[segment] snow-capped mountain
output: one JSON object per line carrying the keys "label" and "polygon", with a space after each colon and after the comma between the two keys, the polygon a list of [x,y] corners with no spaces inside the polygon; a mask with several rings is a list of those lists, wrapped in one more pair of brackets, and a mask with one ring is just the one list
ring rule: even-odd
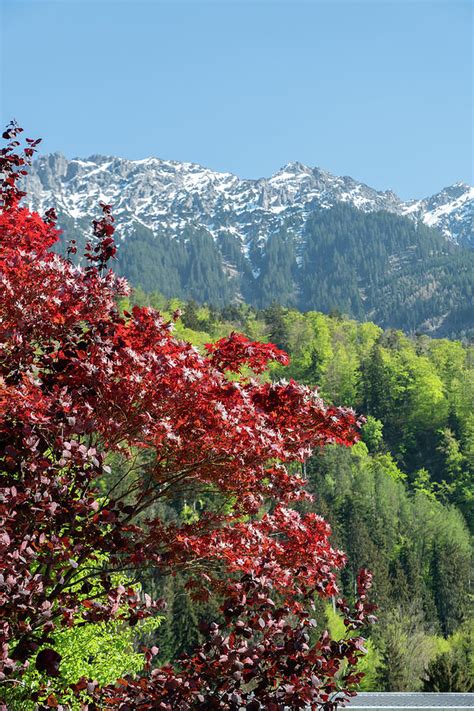
{"label": "snow-capped mountain", "polygon": [[419,201],[414,201],[406,204],[402,214],[420,219],[427,225],[440,231],[450,240],[458,244],[474,246],[473,236],[474,230],[474,188],[462,182],[457,183],[446,188],[432,196]]}
{"label": "snow-capped mountain", "polygon": [[286,224],[296,237],[300,235],[309,214],[329,208],[339,203],[349,204],[364,212],[383,210],[417,220],[438,229],[452,242],[468,245],[473,243],[474,188],[460,182],[424,200],[404,202],[391,191],[378,191],[349,177],[339,177],[317,168],[311,168],[297,162],[288,164],[269,178],[253,180],[241,179],[230,173],[220,173],[195,164],[149,158],[142,160],[128,160],[114,157],[92,156],[86,160],[76,159],[69,160],[59,154],[41,156],[32,167],[28,181],[28,191],[33,208],[40,210],[55,204],[63,215],[75,220],[91,219],[96,215],[99,200],[112,203],[120,237],[125,239],[128,229],[137,224],[172,236],[182,234],[187,225],[202,226],[215,238],[223,231],[233,233],[240,241],[245,254],[254,246],[262,246],[270,235]]}
{"label": "snow-capped mountain", "polygon": [[392,191],[378,191],[351,178],[335,176],[323,170],[292,162],[268,178],[247,181],[229,173],[220,173],[195,164],[149,158],[135,161],[103,156],[69,160],[58,154],[42,156],[33,164],[26,186],[30,205],[40,212],[55,206],[65,240],[75,238],[81,255],[83,244],[91,236],[91,221],[100,213],[99,200],[112,204],[120,247],[114,269],[146,291],[223,306],[241,300],[260,308],[275,302],[305,310],[340,311],[360,319],[371,319],[382,325],[443,335],[468,334],[472,326],[472,304],[468,303],[472,289],[474,260],[472,220],[474,189],[460,182],[424,200],[404,202]]}

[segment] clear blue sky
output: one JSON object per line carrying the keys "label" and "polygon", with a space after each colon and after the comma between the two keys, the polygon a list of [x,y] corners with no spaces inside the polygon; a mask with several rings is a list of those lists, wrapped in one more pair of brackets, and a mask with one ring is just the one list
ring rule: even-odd
{"label": "clear blue sky", "polygon": [[60,151],[69,157],[99,153],[141,158],[149,155],[196,162],[245,177],[265,177],[292,159],[358,178],[379,189],[393,188],[404,198],[426,196],[457,180],[472,181],[472,3],[465,0],[326,1],[270,0],[220,0],[215,2],[174,0],[0,0],[2,29],[1,123],[15,116],[31,136],[44,136],[43,151]]}

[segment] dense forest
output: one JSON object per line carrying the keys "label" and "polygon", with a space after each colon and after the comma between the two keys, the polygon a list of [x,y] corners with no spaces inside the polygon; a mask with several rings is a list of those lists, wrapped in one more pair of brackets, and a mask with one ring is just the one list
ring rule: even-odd
{"label": "dense forest", "polygon": [[[177,324],[177,334],[200,347],[236,329],[255,339],[271,341],[290,352],[290,367],[273,366],[272,378],[294,378],[301,382],[319,385],[323,398],[336,404],[350,405],[366,416],[362,441],[353,447],[327,446],[309,460],[305,473],[316,500],[308,506],[331,522],[335,541],[349,556],[341,581],[345,594],[352,594],[358,569],[365,565],[373,571],[379,622],[371,633],[363,687],[367,690],[467,690],[472,688],[472,629],[468,621],[473,602],[470,588],[474,485],[473,349],[455,341],[420,336],[411,338],[396,330],[383,330],[372,323],[359,323],[336,314],[328,316],[315,312],[302,313],[275,305],[262,311],[244,305],[220,310],[167,299],[159,294],[147,295],[138,288],[131,300],[141,305],[151,305],[168,313],[181,306],[183,317]],[[144,579],[145,588],[164,594],[169,610],[157,634],[164,661],[190,649],[200,638],[200,621],[218,616],[217,605],[193,603],[185,587],[185,579],[178,575],[165,581]],[[165,515],[172,519],[196,519],[204,502],[190,498],[184,508],[170,503]],[[335,634],[339,621],[329,606],[320,610]]]}
{"label": "dense forest", "polygon": [[[119,251],[116,271],[147,292],[158,290],[169,298],[193,299],[200,303],[211,303],[219,307],[243,301],[258,308],[268,308],[274,300],[286,307],[326,312],[337,309],[361,321],[370,320],[385,328],[398,328],[410,333],[420,332],[442,337],[469,337],[473,332],[472,318],[474,270],[474,251],[449,242],[440,233],[420,223],[384,211],[365,213],[349,205],[339,204],[330,209],[313,211],[307,218],[301,236],[295,236],[296,226],[289,217],[278,231],[270,234],[266,243],[252,242],[246,257],[240,239],[222,222],[217,240],[204,227],[188,225],[178,238],[155,232],[138,222],[128,229]],[[65,240],[87,231],[87,221],[74,222],[63,214],[61,220]]]}

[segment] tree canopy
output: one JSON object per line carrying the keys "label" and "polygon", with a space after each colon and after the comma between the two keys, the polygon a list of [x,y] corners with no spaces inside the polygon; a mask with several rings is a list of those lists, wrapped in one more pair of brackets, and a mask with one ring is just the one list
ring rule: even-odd
{"label": "tree canopy", "polygon": [[[353,693],[360,679],[356,666],[365,646],[360,631],[373,616],[367,594],[372,576],[364,569],[358,575],[353,606],[340,597],[336,574],[345,566],[345,555],[330,543],[330,527],[317,513],[298,511],[295,505],[309,498],[300,468],[314,449],[329,443],[350,446],[359,439],[361,422],[350,408],[325,404],[316,390],[292,380],[273,382],[260,376],[270,363],[285,365],[289,359],[280,348],[233,333],[206,347],[206,354],[173,335],[174,321],[146,306],[120,312],[116,302],[129,293],[128,284],[108,267],[116,251],[111,207],[103,204],[81,266],[51,251],[59,236],[53,209],[43,217],[22,206],[18,183],[38,142],[28,139],[23,155],[19,151],[20,128],[13,123],[2,135],[10,142],[1,152],[0,276],[1,460],[0,538],[4,567],[0,585],[1,618],[0,697],[34,665],[45,680],[32,697],[49,707],[61,708],[61,653],[55,641],[57,631],[116,621],[131,626],[162,611],[163,603],[141,590],[137,578],[149,569],[163,578],[183,574],[186,587],[196,599],[219,598],[221,620],[206,624],[202,644],[170,665],[151,667],[159,650],[154,646],[144,652],[148,668],[140,677],[130,675],[106,686],[85,677],[67,687],[91,709],[107,706],[122,709],[239,709],[328,708]],[[333,597],[343,615],[346,635],[336,642],[325,629],[314,633],[314,599]],[[166,501],[200,495],[204,505],[185,520],[166,520],[159,512]]]}

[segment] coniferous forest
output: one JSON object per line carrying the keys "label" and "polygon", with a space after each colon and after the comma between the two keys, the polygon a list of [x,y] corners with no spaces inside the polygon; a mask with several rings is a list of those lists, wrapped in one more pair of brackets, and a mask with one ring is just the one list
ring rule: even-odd
{"label": "coniferous forest", "polygon": [[[243,255],[241,241],[224,228],[217,241],[204,227],[187,228],[179,238],[155,232],[140,224],[128,229],[114,268],[134,285],[148,292],[158,290],[169,298],[192,299],[219,307],[241,300],[258,308],[266,308],[275,301],[286,307],[327,312],[336,309],[356,319],[373,321],[385,328],[398,328],[408,332],[423,332],[435,336],[459,338],[473,336],[473,314],[474,250],[450,242],[436,230],[401,216],[382,211],[365,213],[349,205],[339,204],[330,209],[314,211],[307,219],[302,236],[295,239],[291,222],[269,236],[264,248],[254,246],[250,261]],[[64,222],[64,242],[57,247],[64,252],[68,238],[77,237],[78,228],[84,229],[84,223],[72,224],[67,217]]]}

